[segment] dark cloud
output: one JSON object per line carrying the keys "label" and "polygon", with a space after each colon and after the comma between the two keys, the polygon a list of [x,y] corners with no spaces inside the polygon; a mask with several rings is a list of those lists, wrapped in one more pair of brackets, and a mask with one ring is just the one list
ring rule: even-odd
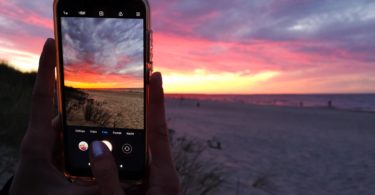
{"label": "dark cloud", "polygon": [[[281,71],[292,75],[286,79],[295,82],[293,75],[304,78],[311,77],[317,80],[321,78],[334,78],[344,75],[357,76],[359,80],[364,79],[356,84],[373,87],[373,80],[366,80],[363,75],[373,75],[375,58],[375,2],[371,0],[219,0],[212,1],[204,0],[149,0],[152,7],[152,23],[155,33],[154,58],[156,67],[164,68],[171,72],[183,71],[188,72],[197,69],[206,69],[213,73],[249,71],[253,73],[269,70]],[[65,48],[70,57],[69,61],[84,65],[79,59],[83,59],[95,66],[95,70],[103,74],[141,74],[130,64],[137,61],[142,54],[127,44],[111,45],[115,39],[119,42],[138,38],[134,34],[111,30],[110,35],[107,34],[110,29],[124,29],[123,25],[119,23],[109,23],[98,20],[94,20],[83,30],[91,36],[86,37],[84,42],[72,41],[76,38],[82,38],[81,28],[79,23],[72,25],[70,46]],[[52,18],[52,1],[42,0],[34,1],[14,0],[1,1],[0,12],[0,47],[30,52],[39,55],[45,37],[53,37]],[[94,26],[102,27],[95,31]],[[39,63],[35,60],[35,67]],[[128,64],[125,69],[123,64]]]}
{"label": "dark cloud", "polygon": [[[152,0],[151,4],[156,11],[154,25],[156,32],[171,33],[183,36],[193,36],[214,41],[232,41],[246,43],[256,40],[287,41],[315,41],[324,42],[338,48],[346,50],[358,56],[363,56],[363,52],[375,52],[375,6],[375,2],[367,0],[343,1],[320,0],[322,1],[310,0],[234,0],[230,1],[224,0],[211,1],[191,0],[187,1],[177,0],[170,1],[162,0]],[[305,44],[306,50],[309,50],[309,45]],[[374,58],[367,58],[363,60],[371,60]],[[362,57],[357,60],[362,60]]]}
{"label": "dark cloud", "polygon": [[78,70],[84,66],[81,64],[88,64],[91,71],[95,70],[96,73],[101,74],[121,74],[142,77],[143,75],[143,21],[140,19],[114,19],[92,18],[80,18],[68,17],[62,19],[62,34],[63,42],[64,62],[69,70],[74,67],[74,69]]}

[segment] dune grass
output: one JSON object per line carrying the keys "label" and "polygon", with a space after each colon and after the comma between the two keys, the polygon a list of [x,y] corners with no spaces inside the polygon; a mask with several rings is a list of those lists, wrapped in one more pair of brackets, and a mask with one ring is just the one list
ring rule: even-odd
{"label": "dune grass", "polygon": [[0,189],[13,173],[13,170],[16,164],[18,151],[22,138],[26,130],[29,118],[31,103],[31,96],[33,87],[36,77],[36,73],[22,73],[14,69],[7,64],[0,62]]}
{"label": "dune grass", "polygon": [[170,142],[172,146],[172,152],[176,165],[176,169],[180,176],[181,189],[181,193],[187,195],[198,195],[215,194],[219,189],[222,184],[225,183],[225,177],[227,176],[227,172],[221,167],[219,163],[215,163],[213,159],[212,160],[208,160],[203,157],[206,150],[210,149],[203,140],[198,140],[194,138],[184,136],[180,137],[176,137],[174,134],[175,130],[169,129]]}
{"label": "dune grass", "polygon": [[36,73],[22,73],[12,68],[5,63],[0,63],[0,145],[7,145],[14,148],[18,148],[23,135],[27,127],[29,116],[31,104],[31,96],[33,87],[36,77]]}

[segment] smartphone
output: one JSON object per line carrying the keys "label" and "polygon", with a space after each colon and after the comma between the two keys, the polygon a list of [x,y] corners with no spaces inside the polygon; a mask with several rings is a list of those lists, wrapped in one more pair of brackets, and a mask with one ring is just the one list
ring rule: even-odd
{"label": "smartphone", "polygon": [[151,58],[152,36],[150,21],[150,9],[147,1],[139,0],[54,0],[54,21],[57,58],[57,81],[58,109],[62,120],[64,153],[65,175],[71,178],[92,178],[89,155],[90,145],[94,140],[102,141],[111,151],[117,164],[120,180],[140,181],[147,171],[147,136],[146,131],[147,125],[148,93],[149,78],[152,70]]}

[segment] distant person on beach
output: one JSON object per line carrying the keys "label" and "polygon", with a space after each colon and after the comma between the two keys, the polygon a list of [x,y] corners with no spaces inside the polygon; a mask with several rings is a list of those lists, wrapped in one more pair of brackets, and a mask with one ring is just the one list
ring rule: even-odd
{"label": "distant person on beach", "polygon": [[180,104],[182,104],[183,103],[185,99],[184,96],[181,96],[179,100],[180,100]]}
{"label": "distant person on beach", "polygon": [[333,108],[333,105],[332,100],[329,100],[328,103],[328,108]]}
{"label": "distant person on beach", "polygon": [[61,162],[62,156],[61,149],[61,143],[59,143],[60,125],[59,117],[54,115],[54,107],[53,103],[55,86],[55,76],[54,74],[56,62],[55,44],[53,39],[48,39],[45,44],[40,58],[38,74],[34,87],[30,120],[27,131],[23,138],[20,151],[20,160],[14,176],[4,187],[1,193],[14,195],[23,194],[53,195],[64,194],[74,195],[79,194],[123,195],[128,194],[175,195],[180,192],[179,180],[171,154],[165,117],[164,96],[162,85],[162,78],[160,73],[154,73],[150,79],[150,103],[148,127],[148,146],[151,152],[152,158],[149,168],[149,173],[143,184],[138,186],[131,186],[119,182],[118,172],[111,152],[107,149],[105,145],[98,141],[93,141],[90,153],[91,163],[95,166],[91,166],[92,171],[95,176],[95,182],[82,184],[68,181],[63,174]]}

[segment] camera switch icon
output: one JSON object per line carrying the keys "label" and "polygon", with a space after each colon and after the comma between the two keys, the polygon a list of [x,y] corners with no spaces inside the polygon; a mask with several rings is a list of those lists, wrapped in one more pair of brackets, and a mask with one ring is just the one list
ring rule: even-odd
{"label": "camera switch icon", "polygon": [[132,151],[132,146],[129,144],[124,144],[122,147],[122,149],[123,153],[128,154],[130,154]]}

